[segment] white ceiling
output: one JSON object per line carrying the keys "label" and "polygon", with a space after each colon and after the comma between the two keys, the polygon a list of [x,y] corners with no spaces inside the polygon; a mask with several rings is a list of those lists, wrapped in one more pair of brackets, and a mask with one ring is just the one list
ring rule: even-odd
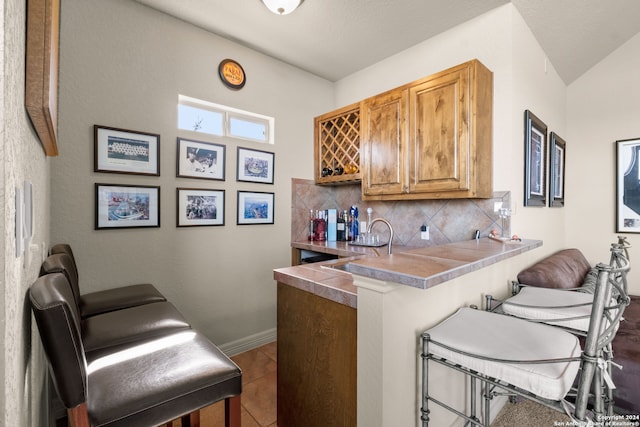
{"label": "white ceiling", "polygon": [[566,85],[572,82],[622,44],[640,32],[640,1],[636,0],[307,0],[293,13],[282,16],[274,15],[258,0],[134,0],[140,3],[174,16],[202,28],[332,81],[336,81],[352,73],[408,48],[448,29],[511,1],[523,17]]}

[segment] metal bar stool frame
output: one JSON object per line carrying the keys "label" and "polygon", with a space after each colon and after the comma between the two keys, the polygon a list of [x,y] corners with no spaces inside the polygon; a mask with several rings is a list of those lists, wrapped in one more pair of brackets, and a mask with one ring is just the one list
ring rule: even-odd
{"label": "metal bar stool frame", "polygon": [[[562,412],[566,412],[566,400],[550,400],[539,396],[529,391],[507,383],[498,378],[491,377],[434,354],[429,347],[432,343],[456,353],[478,359],[507,364],[542,364],[568,362],[580,362],[579,380],[576,395],[574,415],[577,420],[583,421],[587,420],[587,406],[590,398],[594,401],[596,415],[601,411],[598,402],[602,401],[601,369],[602,349],[612,340],[617,328],[610,324],[603,327],[604,313],[615,309],[616,313],[607,323],[618,322],[628,302],[623,298],[619,298],[619,305],[609,307],[606,303],[611,297],[611,287],[621,288],[623,277],[629,267],[628,261],[623,256],[620,267],[613,267],[598,263],[598,280],[592,308],[592,317],[587,335],[585,346],[580,356],[540,360],[520,360],[489,358],[465,352],[432,339],[428,330],[422,336],[422,404],[420,416],[424,427],[428,427],[430,419],[429,401],[433,402],[464,419],[471,425],[488,427],[490,422],[490,401],[497,394],[496,389],[502,389],[508,394],[521,396]],[[470,414],[466,415],[429,394],[429,364],[430,360],[470,376]],[[478,418],[476,397],[477,387],[476,380],[480,380],[485,407],[483,421]]]}

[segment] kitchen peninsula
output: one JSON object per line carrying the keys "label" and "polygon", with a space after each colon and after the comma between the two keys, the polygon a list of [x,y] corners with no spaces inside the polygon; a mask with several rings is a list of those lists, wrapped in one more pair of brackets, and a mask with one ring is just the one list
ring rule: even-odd
{"label": "kitchen peninsula", "polygon": [[[295,425],[320,426],[361,426],[418,425],[419,392],[418,345],[420,333],[455,311],[458,307],[473,304],[481,306],[484,295],[488,293],[501,297],[507,295],[509,282],[521,268],[533,262],[532,250],[543,245],[539,240],[505,243],[485,238],[422,248],[400,248],[392,254],[357,253],[352,256],[327,262],[276,269],[274,275],[278,289],[278,424],[284,427]],[[463,384],[455,384],[447,377],[448,390],[454,395]],[[434,410],[433,419],[447,420],[447,414]],[[314,245],[313,251],[322,252],[320,245]],[[347,263],[349,272],[340,269]]]}

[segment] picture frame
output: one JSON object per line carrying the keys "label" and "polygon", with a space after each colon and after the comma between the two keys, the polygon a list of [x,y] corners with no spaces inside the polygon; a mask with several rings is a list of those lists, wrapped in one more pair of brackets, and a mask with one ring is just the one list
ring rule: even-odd
{"label": "picture frame", "polygon": [[176,174],[177,177],[192,178],[225,181],[226,154],[226,145],[187,139],[177,137]]}
{"label": "picture frame", "polygon": [[266,224],[274,224],[274,198],[275,194],[272,192],[251,192],[239,190],[237,196],[238,207],[237,212],[237,225]]}
{"label": "picture frame", "polygon": [[274,166],[275,154],[270,152],[239,147],[237,149],[237,181],[271,184],[274,184]]}
{"label": "picture frame", "polygon": [[193,188],[177,188],[176,207],[177,205],[177,227],[204,226],[223,226],[225,214],[225,190],[220,190]]}
{"label": "picture frame", "polygon": [[94,172],[160,176],[160,135],[152,133],[129,130],[98,125],[94,125]]}
{"label": "picture frame", "polygon": [[547,146],[547,126],[529,110],[525,110],[525,171],[524,206],[540,206],[542,207],[546,205],[546,155],[545,151]]}
{"label": "picture frame", "polygon": [[58,156],[57,132],[58,112],[59,39],[60,15],[60,0],[28,0],[27,5],[27,16],[25,68],[25,107],[38,137],[42,145],[46,156]]}
{"label": "picture frame", "polygon": [[549,207],[564,207],[565,203],[564,191],[565,185],[566,145],[566,141],[562,138],[552,131],[549,137],[549,202],[548,200]]}
{"label": "picture frame", "polygon": [[620,233],[640,233],[640,138],[635,139],[619,140],[615,142],[616,148],[616,223],[615,232]]}
{"label": "picture frame", "polygon": [[151,186],[95,183],[95,190],[96,199],[95,208],[95,229],[132,228],[149,228],[160,227],[160,186]]}

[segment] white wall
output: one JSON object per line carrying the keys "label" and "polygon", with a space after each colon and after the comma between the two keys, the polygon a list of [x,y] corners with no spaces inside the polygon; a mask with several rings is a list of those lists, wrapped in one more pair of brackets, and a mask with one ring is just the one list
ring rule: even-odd
{"label": "white wall", "polygon": [[[88,292],[126,283],[151,282],[178,307],[188,320],[218,344],[233,352],[247,340],[274,339],[276,322],[274,268],[290,265],[291,177],[313,178],[313,117],[334,108],[332,85],[328,82],[132,1],[62,0],[60,80],[60,156],[52,161],[52,243],[69,242],[78,257],[81,291]],[[177,101],[180,94],[275,117],[275,146],[210,137],[177,129]],[[161,134],[161,177],[151,177],[93,172],[93,124]],[[161,186],[161,227],[152,229],[126,229],[94,230],[95,182],[105,183]],[[176,178],[176,140],[178,136],[226,144],[226,182]],[[176,187],[225,189],[225,226],[176,228]],[[275,184],[236,183],[236,146],[267,150],[275,152]],[[236,192],[240,190],[275,192],[275,225],[236,226]],[[218,63],[226,58],[233,58],[242,65],[247,75],[247,85],[239,92],[227,89],[217,76]]]}
{"label": "white wall", "polygon": [[[28,288],[38,275],[42,256],[42,248],[47,246],[49,235],[49,187],[48,183],[49,163],[45,157],[43,149],[30,123],[24,107],[24,81],[26,0],[5,0],[0,6],[0,118],[0,206],[2,210],[0,225],[0,231],[4,237],[4,242],[0,249],[0,352],[2,359],[0,370],[0,381],[4,386],[0,402],[0,426],[44,426],[46,421],[47,397],[46,368],[42,354],[42,349],[26,297]],[[15,249],[15,188],[22,188],[25,180],[32,182],[34,201],[34,234],[25,256],[16,257]]]}
{"label": "white wall", "polygon": [[[602,243],[615,241],[615,191],[616,187],[615,140],[640,138],[640,83],[637,78],[640,65],[640,34],[638,34],[570,85],[568,89],[567,175],[566,179],[567,193],[567,213],[565,226],[572,243],[583,250],[589,259],[607,259],[609,249]],[[629,286],[632,294],[640,294],[640,270],[632,268],[629,274]],[[637,259],[640,236],[636,234],[625,234],[633,247],[630,254],[632,262]]]}

